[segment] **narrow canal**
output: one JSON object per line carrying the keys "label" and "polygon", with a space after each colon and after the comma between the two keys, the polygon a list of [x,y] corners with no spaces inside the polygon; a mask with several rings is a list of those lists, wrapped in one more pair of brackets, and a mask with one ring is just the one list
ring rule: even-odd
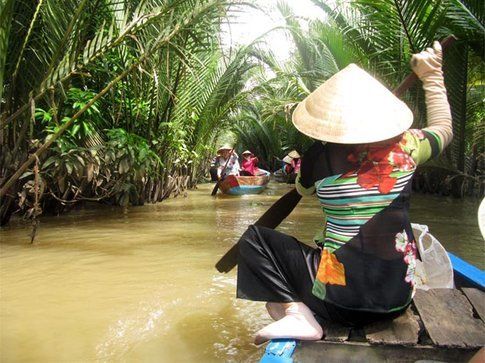
{"label": "narrow canal", "polygon": [[[35,244],[29,245],[30,228],[20,221],[13,221],[9,227],[0,231],[0,362],[77,362],[81,361],[206,362],[254,362],[261,356],[263,349],[251,345],[253,333],[269,322],[263,305],[234,299],[235,272],[222,276],[213,267],[218,258],[231,246],[250,223],[255,220],[281,195],[290,188],[285,185],[271,185],[263,195],[238,197],[209,197],[212,186],[207,184],[189,192],[187,198],[171,199],[159,204],[132,208],[125,214],[118,208],[97,206],[58,217],[43,217]],[[484,244],[477,225],[477,201],[414,194],[412,201],[411,220],[430,225],[431,232],[452,252],[484,269]],[[313,199],[304,199],[280,229],[309,243],[321,221],[318,203]]]}

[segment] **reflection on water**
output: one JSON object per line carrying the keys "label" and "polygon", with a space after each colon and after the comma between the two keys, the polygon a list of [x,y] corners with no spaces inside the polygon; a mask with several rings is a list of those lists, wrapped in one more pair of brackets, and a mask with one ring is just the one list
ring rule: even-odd
{"label": "reflection on water", "polygon": [[[251,345],[253,333],[269,322],[262,303],[235,300],[235,272],[222,276],[212,267],[217,259],[228,249],[251,222],[255,220],[282,194],[290,188],[285,185],[273,185],[263,195],[238,197],[210,197],[211,185],[204,185],[184,198],[172,199],[159,204],[133,208],[125,214],[117,208],[103,207],[73,212],[65,216],[43,218],[35,244],[29,245],[29,228],[16,220],[0,232],[0,320],[0,362],[130,361],[159,362],[253,362],[261,356],[263,349]],[[483,240],[480,236],[476,219],[477,202],[418,195],[413,197],[412,220],[430,225],[432,233],[450,250],[483,269],[485,265]],[[304,199],[280,229],[305,241],[310,241],[321,222],[317,200]]]}

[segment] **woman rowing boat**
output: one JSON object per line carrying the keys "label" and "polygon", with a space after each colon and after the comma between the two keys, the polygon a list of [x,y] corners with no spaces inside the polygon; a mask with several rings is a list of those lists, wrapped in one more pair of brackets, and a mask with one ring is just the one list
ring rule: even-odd
{"label": "woman rowing boat", "polygon": [[323,329],[316,319],[354,326],[359,326],[382,319],[396,317],[408,307],[414,294],[414,273],[417,251],[408,217],[409,199],[412,178],[418,165],[439,154],[449,143],[452,137],[451,116],[443,80],[440,43],[435,42],[434,47],[413,56],[412,61],[413,70],[422,81],[426,99],[428,126],[422,130],[410,129],[413,117],[410,109],[375,79],[355,65],[350,65],[332,77],[300,103],[293,114],[293,123],[300,132],[325,143],[315,143],[303,161],[296,183],[299,193],[303,195],[316,194],[325,212],[325,232],[317,248],[310,247],[285,234],[264,227],[250,226],[239,242],[239,260],[237,294],[239,298],[266,302],[267,310],[275,322],[258,331],[255,340],[256,345],[273,338],[290,338],[306,340],[319,340],[323,334]]}
{"label": "woman rowing boat", "polygon": [[240,165],[238,156],[235,152],[232,146],[226,144],[222,146],[218,149],[216,158],[213,162],[216,172],[217,180],[222,179],[228,175],[239,175]]}

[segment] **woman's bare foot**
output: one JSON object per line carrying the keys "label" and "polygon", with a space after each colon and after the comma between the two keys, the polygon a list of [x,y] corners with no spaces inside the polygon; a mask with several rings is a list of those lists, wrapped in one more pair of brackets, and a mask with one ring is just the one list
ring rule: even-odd
{"label": "woman's bare foot", "polygon": [[289,303],[281,304],[285,311],[285,315],[284,317],[265,327],[256,333],[254,342],[257,346],[269,340],[280,338],[285,338],[303,340],[320,340],[323,335],[323,329],[314,317],[312,311],[304,304],[299,302],[297,303]]}

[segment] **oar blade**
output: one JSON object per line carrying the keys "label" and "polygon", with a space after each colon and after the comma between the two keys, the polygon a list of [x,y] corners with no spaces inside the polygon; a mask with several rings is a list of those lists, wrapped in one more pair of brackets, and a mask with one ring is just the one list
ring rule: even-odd
{"label": "oar blade", "polygon": [[218,271],[222,273],[226,273],[231,271],[237,264],[237,259],[239,248],[239,247],[238,243],[237,243],[230,248],[221,258],[216,264],[215,266]]}

